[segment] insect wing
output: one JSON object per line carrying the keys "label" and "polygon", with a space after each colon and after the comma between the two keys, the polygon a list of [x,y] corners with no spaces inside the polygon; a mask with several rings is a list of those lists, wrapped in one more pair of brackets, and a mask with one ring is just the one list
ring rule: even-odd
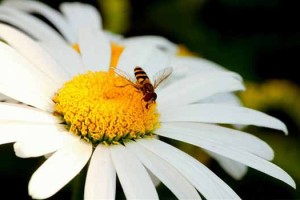
{"label": "insect wing", "polygon": [[135,85],[136,79],[128,73],[122,70],[115,68],[111,68],[117,75],[126,80],[132,85],[135,87],[136,87],[136,83]]}
{"label": "insect wing", "polygon": [[169,67],[165,68],[157,72],[154,77],[154,84],[153,86],[155,90],[164,80],[166,80],[172,73],[173,69],[172,67]]}

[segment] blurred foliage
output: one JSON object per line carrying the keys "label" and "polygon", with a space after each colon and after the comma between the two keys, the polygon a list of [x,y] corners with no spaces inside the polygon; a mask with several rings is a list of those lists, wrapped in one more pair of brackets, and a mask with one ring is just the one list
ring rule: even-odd
{"label": "blurred foliage", "polygon": [[127,0],[98,0],[99,5],[101,10],[100,10],[102,15],[104,16],[104,20],[105,28],[110,31],[114,33],[123,33],[128,30],[130,21],[130,8],[129,1]]}

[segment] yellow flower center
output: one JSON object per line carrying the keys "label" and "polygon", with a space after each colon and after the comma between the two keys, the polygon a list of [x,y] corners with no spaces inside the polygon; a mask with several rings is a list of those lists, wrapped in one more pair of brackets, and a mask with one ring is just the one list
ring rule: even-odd
{"label": "yellow flower center", "polygon": [[[116,76],[112,69],[107,72],[90,72],[76,76],[70,81],[66,83],[55,95],[53,99],[55,103],[55,114],[63,118],[68,130],[90,142],[96,145],[100,143],[111,144],[122,142],[152,135],[154,130],[159,127],[159,123],[158,119],[159,115],[156,110],[156,104],[152,104],[149,108],[146,108],[146,103],[142,100],[143,96],[142,92],[138,90],[122,77]],[[125,47],[113,43],[111,44],[112,50],[111,67],[116,67],[120,56]],[[72,45],[74,50],[80,53],[80,47],[77,43]]]}
{"label": "yellow flower center", "polygon": [[155,129],[159,126],[158,115],[156,108],[156,104],[151,105],[147,110],[146,103],[142,100],[143,94],[128,83],[124,78],[117,76],[112,72],[88,72],[88,73],[76,76],[70,81],[66,83],[55,95],[53,99],[55,103],[55,114],[59,116],[63,117],[68,129],[75,134],[94,144],[98,144],[103,142],[109,144],[118,142],[122,142],[127,139],[135,139],[151,135]]}

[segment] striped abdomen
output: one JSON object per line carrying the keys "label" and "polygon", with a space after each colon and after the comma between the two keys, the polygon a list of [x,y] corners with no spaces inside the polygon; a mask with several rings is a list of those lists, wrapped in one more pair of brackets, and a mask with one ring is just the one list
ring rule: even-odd
{"label": "striped abdomen", "polygon": [[149,77],[148,77],[146,73],[143,69],[139,67],[135,67],[134,69],[134,73],[137,80],[137,83],[143,85],[146,83],[150,83]]}

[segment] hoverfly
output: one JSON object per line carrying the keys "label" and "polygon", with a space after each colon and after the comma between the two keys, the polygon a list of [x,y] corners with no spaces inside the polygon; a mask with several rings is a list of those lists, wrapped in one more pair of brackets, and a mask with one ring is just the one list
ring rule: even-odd
{"label": "hoverfly", "polygon": [[154,77],[154,84],[152,84],[147,74],[141,67],[137,66],[134,69],[134,73],[136,80],[135,80],[130,76],[124,72],[118,69],[114,68],[115,73],[128,81],[130,85],[131,85],[137,89],[137,90],[142,92],[143,96],[143,101],[146,102],[146,109],[148,109],[150,104],[155,103],[155,102],[157,98],[157,94],[155,93],[155,89],[165,80],[170,76],[172,72],[172,68],[170,67],[165,68],[157,72]]}

